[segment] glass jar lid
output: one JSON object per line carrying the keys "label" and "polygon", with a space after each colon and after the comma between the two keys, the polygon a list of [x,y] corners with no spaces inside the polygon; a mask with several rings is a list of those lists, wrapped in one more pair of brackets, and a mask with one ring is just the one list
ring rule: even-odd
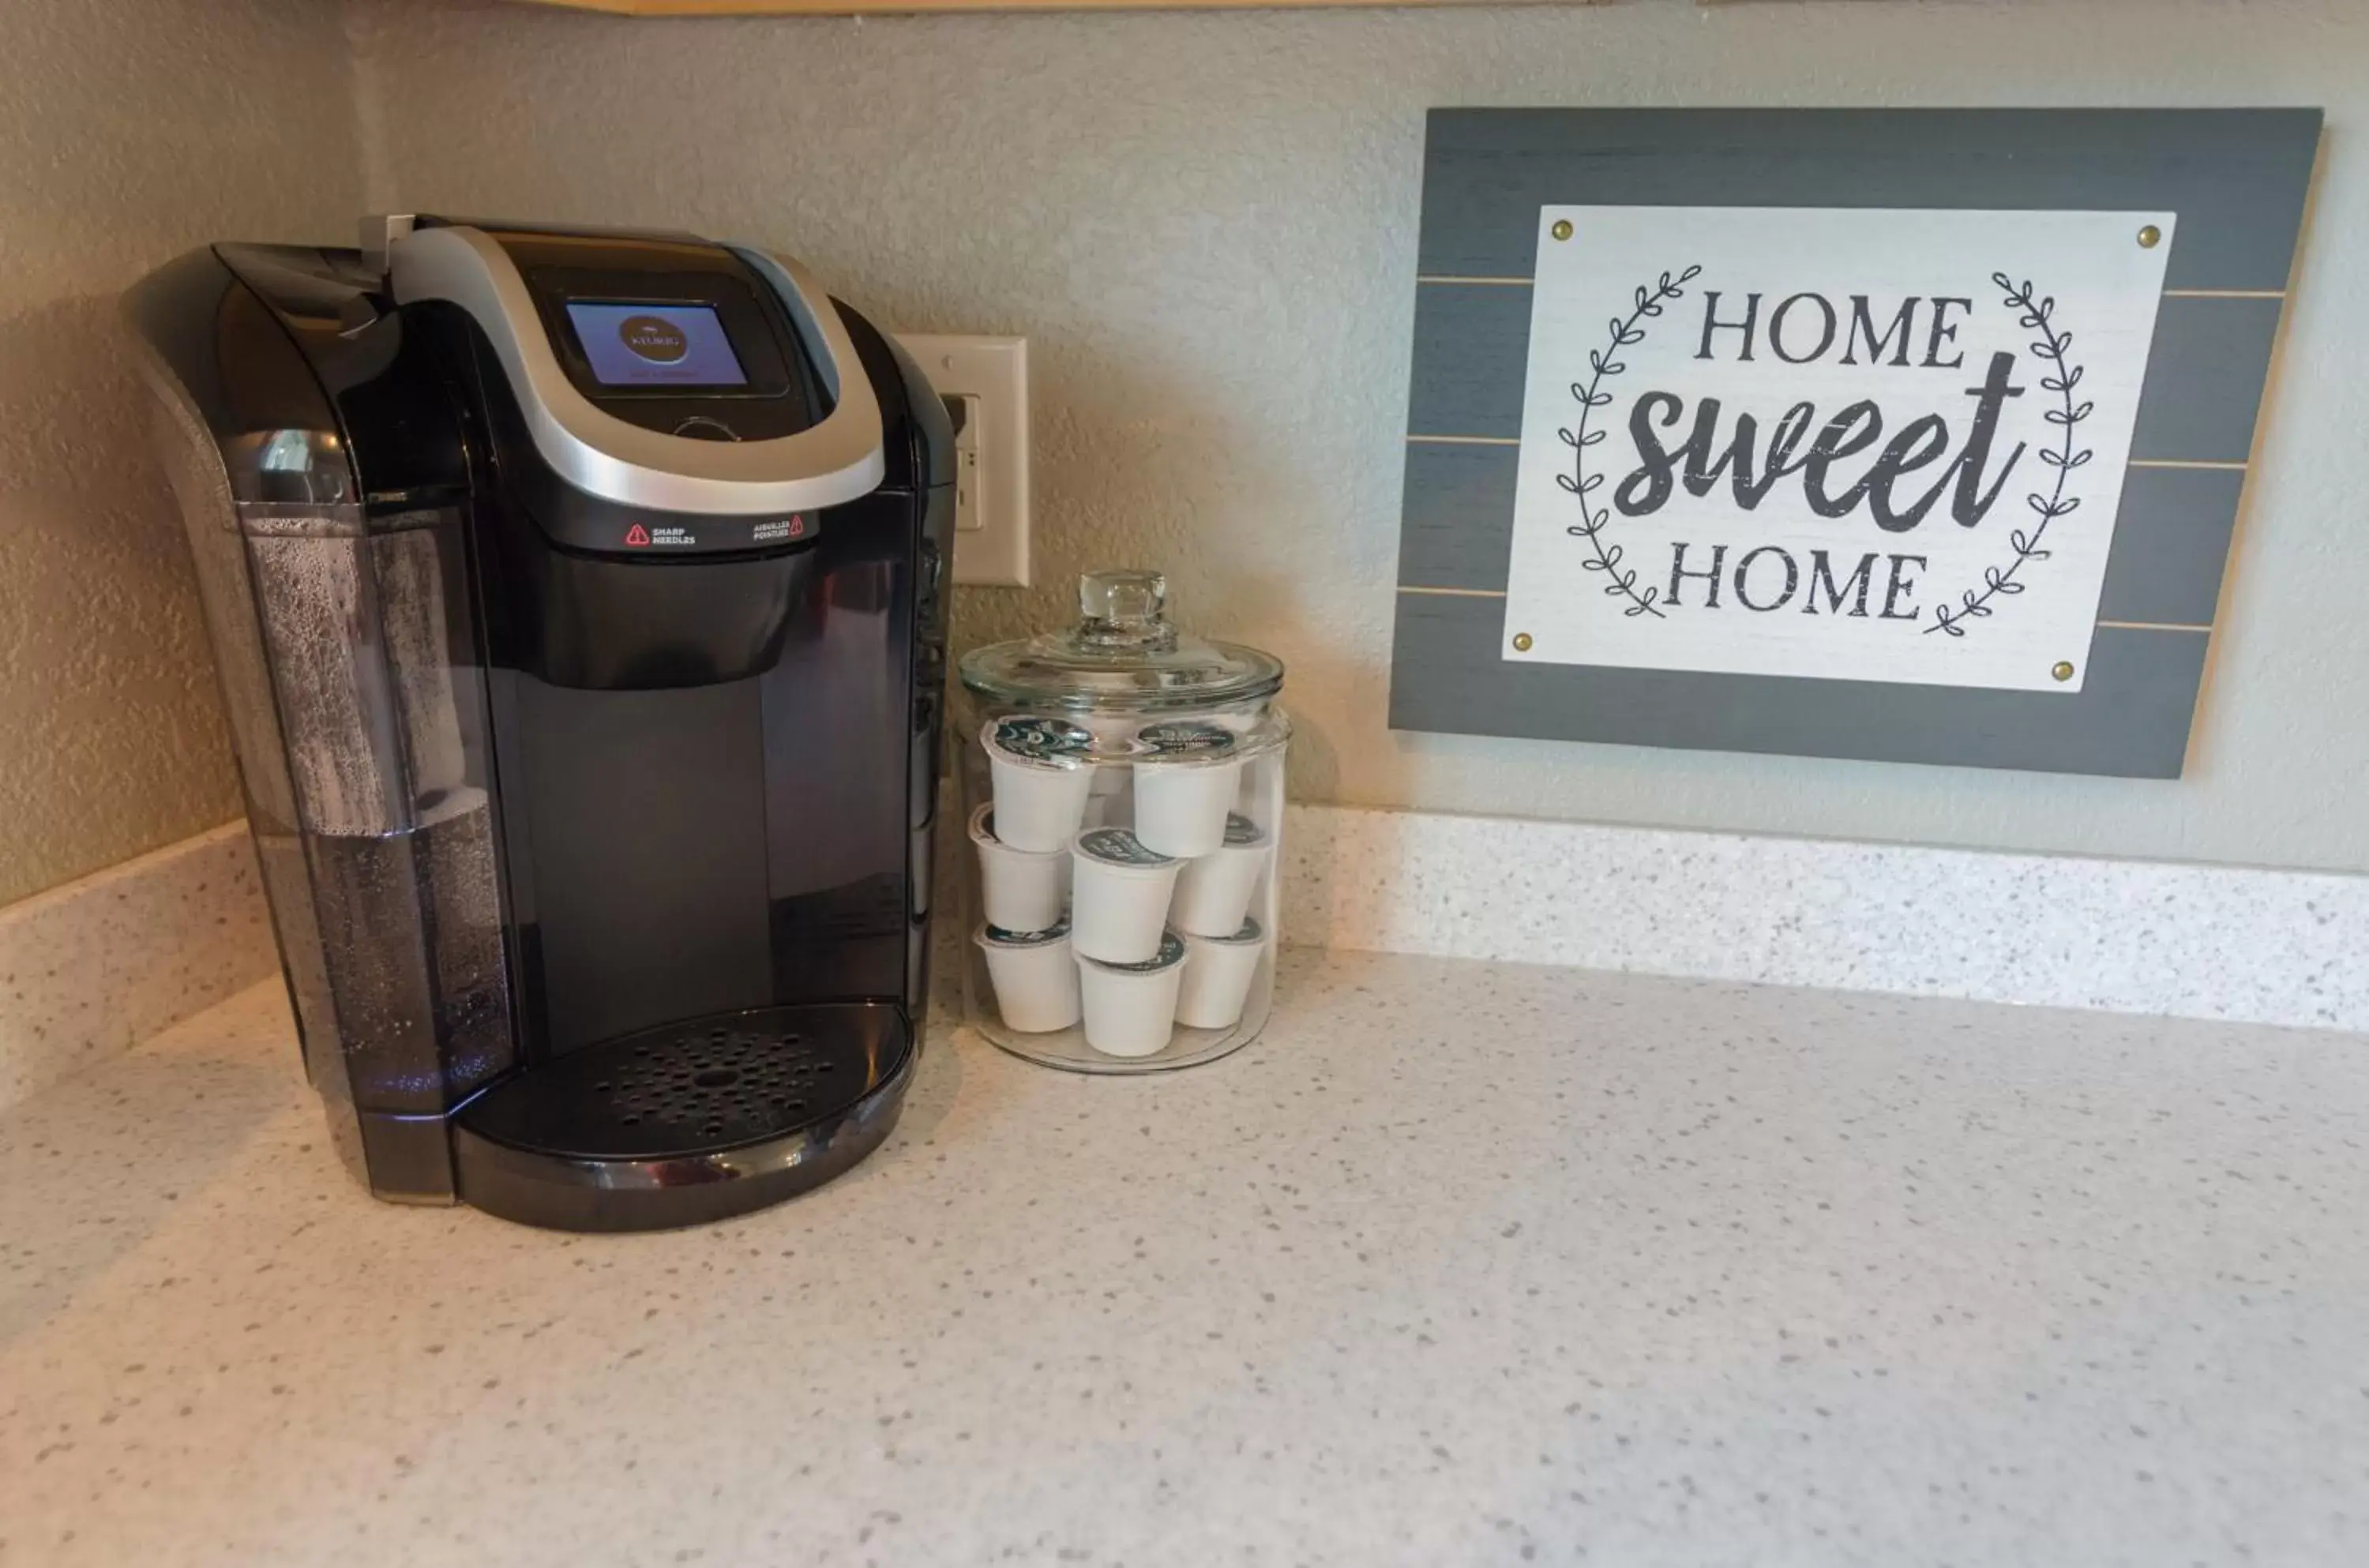
{"label": "glass jar lid", "polygon": [[1116,570],[1086,574],[1079,580],[1080,623],[1062,630],[978,648],[962,657],[958,670],[967,689],[994,701],[1029,709],[1119,713],[1176,711],[1245,703],[1270,697],[1279,689],[1284,674],[1282,662],[1263,651],[1239,645],[1206,641],[1183,633],[1165,618],[1166,587],[1163,574],[1152,571]]}

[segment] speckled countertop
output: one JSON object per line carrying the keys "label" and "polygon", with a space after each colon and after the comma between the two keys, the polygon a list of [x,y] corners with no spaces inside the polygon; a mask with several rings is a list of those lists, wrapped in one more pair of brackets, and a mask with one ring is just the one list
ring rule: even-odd
{"label": "speckled countertop", "polygon": [[853,1176],[786,1207],[694,1232],[598,1240],[536,1233],[464,1212],[375,1206],[333,1163],[273,986],[247,992],[0,1120],[0,1561],[11,1564],[1708,1564],[2356,1563],[2369,1560],[2369,1052],[2360,1037],[1418,959],[1302,955],[1267,1039],[1224,1065],[1162,1080],[1082,1080],[1023,1066],[967,1039],[933,1050],[899,1134]]}

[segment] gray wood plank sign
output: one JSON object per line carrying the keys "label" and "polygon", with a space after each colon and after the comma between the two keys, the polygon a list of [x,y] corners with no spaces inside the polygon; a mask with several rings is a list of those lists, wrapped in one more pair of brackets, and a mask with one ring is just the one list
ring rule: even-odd
{"label": "gray wood plank sign", "polygon": [[1429,116],[1391,687],[1392,727],[2152,777],[2181,773],[2319,134],[2319,111],[1770,111],[1436,109]]}

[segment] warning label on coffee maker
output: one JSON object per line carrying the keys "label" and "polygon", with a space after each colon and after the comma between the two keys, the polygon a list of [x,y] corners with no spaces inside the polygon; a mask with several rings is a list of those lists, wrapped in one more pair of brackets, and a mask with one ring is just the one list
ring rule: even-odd
{"label": "warning label on coffee maker", "polygon": [[794,541],[808,537],[811,524],[804,514],[794,514],[786,518],[756,522],[752,527],[752,540],[760,543]]}

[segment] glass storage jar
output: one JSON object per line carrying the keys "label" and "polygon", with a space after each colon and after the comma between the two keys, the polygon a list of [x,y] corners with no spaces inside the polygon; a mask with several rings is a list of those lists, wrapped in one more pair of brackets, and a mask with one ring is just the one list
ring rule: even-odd
{"label": "glass storage jar", "polygon": [[1152,571],[1106,571],[1080,579],[1081,623],[1059,632],[979,648],[962,658],[957,776],[968,845],[962,854],[964,1000],[967,1022],[1005,1051],[1047,1065],[1098,1074],[1166,1070],[1212,1060],[1254,1039],[1268,1014],[1275,968],[1288,718],[1276,702],[1284,667],[1261,650],[1186,636],[1165,619],[1165,578]]}

